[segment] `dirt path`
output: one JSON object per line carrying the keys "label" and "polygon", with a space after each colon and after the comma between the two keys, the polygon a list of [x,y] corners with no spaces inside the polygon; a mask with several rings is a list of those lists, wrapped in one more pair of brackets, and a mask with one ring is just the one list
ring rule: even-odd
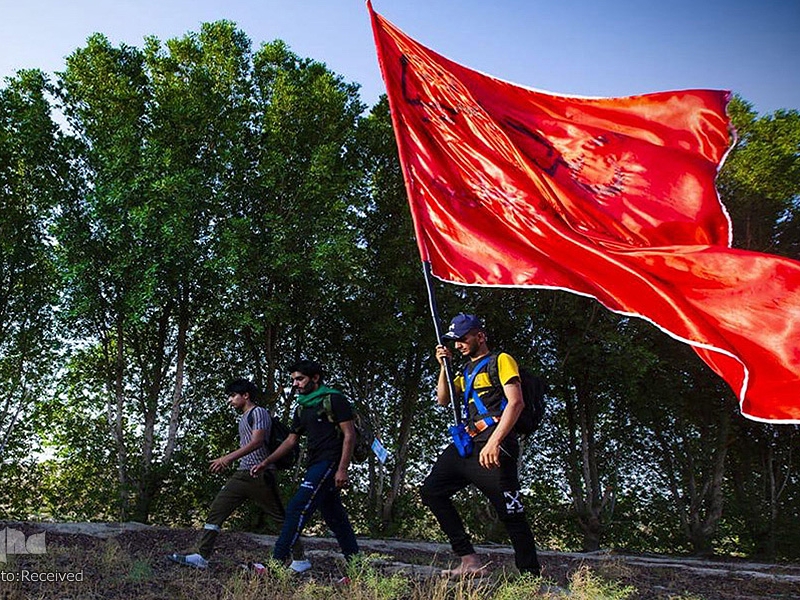
{"label": "dirt path", "polygon": [[[604,579],[635,587],[635,600],[687,597],[708,600],[800,599],[800,565],[770,564],[730,559],[711,560],[688,557],[619,554],[614,552],[572,553],[540,551],[544,577],[558,586],[566,587],[572,574],[586,564]],[[78,548],[87,555],[109,553],[102,545],[113,542],[141,561],[152,563],[153,578],[174,576],[174,565],[167,564],[164,555],[170,551],[185,551],[192,547],[197,537],[196,530],[155,527],[134,523],[20,523],[6,522],[7,529],[29,536],[45,532],[46,551],[67,548],[66,554],[78,554],[71,549]],[[400,572],[415,578],[435,577],[441,569],[450,566],[453,558],[447,545],[422,541],[361,539],[359,543],[365,553],[380,555],[381,568],[388,573]],[[214,563],[219,573],[236,568],[236,560],[264,560],[275,541],[275,536],[226,532],[221,537]],[[335,576],[340,568],[338,546],[332,538],[308,537],[304,540],[317,577]],[[513,570],[513,552],[508,546],[485,545],[476,547],[479,554],[498,568]],[[37,556],[17,557],[18,561],[33,561]]]}

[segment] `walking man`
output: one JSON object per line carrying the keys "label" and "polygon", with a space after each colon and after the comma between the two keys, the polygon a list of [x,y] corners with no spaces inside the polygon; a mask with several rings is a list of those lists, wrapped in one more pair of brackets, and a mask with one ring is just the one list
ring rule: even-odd
{"label": "walking man", "polygon": [[[455,349],[469,360],[463,372],[455,377],[454,386],[459,397],[467,406],[467,429],[473,441],[473,452],[467,457],[462,456],[453,442],[442,452],[423,484],[421,491],[422,501],[433,513],[450,542],[453,551],[462,561],[457,567],[442,573],[446,576],[482,575],[488,566],[481,563],[452,500],[454,494],[471,483],[489,499],[507,530],[515,552],[515,564],[521,573],[541,574],[533,535],[524,512],[518,477],[519,442],[513,428],[523,408],[523,401],[518,364],[510,355],[501,352],[495,356],[490,353],[487,334],[481,321],[473,315],[460,313],[452,321],[444,339],[455,341]],[[436,349],[436,357],[441,366],[437,387],[437,400],[440,405],[447,406],[451,401],[443,360],[452,358],[452,352],[441,343]],[[489,364],[495,359],[500,382],[490,377]]]}
{"label": "walking man", "polygon": [[300,436],[307,436],[307,463],[303,480],[293,498],[289,501],[283,527],[274,547],[273,558],[284,563],[288,558],[290,550],[299,538],[305,525],[318,508],[327,525],[335,536],[347,561],[359,552],[356,537],[342,502],[340,491],[348,482],[348,471],[355,443],[355,429],[351,405],[340,392],[323,384],[323,369],[317,362],[302,360],[290,368],[292,384],[298,392],[297,399],[299,406],[293,417],[290,433],[282,444],[252,469],[250,474],[257,476],[299,443]]}
{"label": "walking man", "polygon": [[[199,541],[198,552],[186,555],[170,553],[169,559],[180,564],[202,569],[206,568],[224,521],[248,499],[263,509],[279,529],[284,525],[285,512],[276,481],[274,468],[261,470],[257,476],[251,475],[250,470],[268,455],[264,442],[269,437],[272,419],[268,410],[256,405],[254,401],[258,395],[258,387],[247,379],[236,379],[228,384],[225,391],[230,405],[242,414],[238,425],[240,443],[238,449],[211,461],[210,470],[215,473],[220,473],[228,469],[235,461],[239,461],[237,470],[227,481],[213,501]],[[305,559],[302,543],[299,539],[293,540],[292,552],[294,559],[289,568],[297,572],[302,572],[311,568],[311,563]]]}

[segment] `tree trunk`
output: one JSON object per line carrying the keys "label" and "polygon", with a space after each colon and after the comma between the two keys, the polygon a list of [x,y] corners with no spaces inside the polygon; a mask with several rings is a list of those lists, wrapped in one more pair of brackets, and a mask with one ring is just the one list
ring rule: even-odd
{"label": "tree trunk", "polygon": [[390,485],[382,506],[381,515],[381,532],[385,533],[391,529],[393,522],[394,505],[401,492],[405,479],[407,459],[409,450],[410,434],[419,394],[417,389],[413,394],[404,393],[401,399],[403,406],[403,410],[399,429],[394,467],[390,477]]}
{"label": "tree trunk", "polygon": [[188,315],[188,307],[186,302],[182,302],[179,312],[178,333],[176,345],[176,370],[168,428],[167,437],[162,464],[168,465],[171,461],[177,442],[177,432],[180,421],[180,410],[183,398],[182,394],[187,353],[186,340],[189,320]]}
{"label": "tree trunk", "polygon": [[703,488],[702,498],[706,498],[708,507],[704,514],[699,512],[691,516],[690,522],[698,524],[692,533],[692,543],[697,554],[709,554],[712,549],[712,541],[722,516],[724,497],[723,490],[727,453],[730,441],[729,437],[731,416],[729,410],[720,410],[719,434],[716,443],[712,465]]}
{"label": "tree trunk", "polygon": [[125,403],[124,384],[125,361],[124,352],[124,329],[122,315],[117,315],[117,329],[115,369],[114,392],[114,409],[109,402],[108,418],[112,425],[116,443],[118,479],[120,487],[119,496],[120,520],[125,521],[128,515],[129,505],[129,497],[127,469],[127,455],[124,436],[124,407]]}
{"label": "tree trunk", "polygon": [[594,551],[600,547],[604,526],[603,521],[605,513],[613,498],[613,494],[610,489],[603,492],[598,468],[594,436],[595,417],[592,410],[591,400],[588,393],[584,391],[580,385],[576,385],[575,394],[565,394],[569,436],[569,446],[567,470],[573,505],[575,510],[578,524],[583,534],[583,550]]}
{"label": "tree trunk", "polygon": [[384,499],[381,514],[381,533],[387,533],[392,529],[395,503],[398,497],[402,493],[406,472],[406,467],[410,444],[410,436],[415,417],[418,413],[419,392],[422,368],[422,357],[420,352],[415,351],[406,363],[409,367],[398,382],[398,389],[402,389],[400,419],[396,454],[388,491]]}
{"label": "tree trunk", "polygon": [[165,305],[158,320],[158,328],[154,344],[140,350],[150,362],[150,367],[144,387],[147,393],[141,402],[140,409],[144,418],[143,429],[143,439],[137,488],[137,494],[133,518],[138,522],[149,523],[149,515],[154,497],[161,485],[160,476],[161,470],[155,459],[155,434],[159,412],[159,401],[164,385],[164,381],[171,361],[166,349],[171,317],[174,305],[170,302]]}

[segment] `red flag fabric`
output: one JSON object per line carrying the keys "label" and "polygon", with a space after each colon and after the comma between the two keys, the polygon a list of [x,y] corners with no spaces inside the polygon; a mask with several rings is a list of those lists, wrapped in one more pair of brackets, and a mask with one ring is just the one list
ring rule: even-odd
{"label": "red flag fabric", "polygon": [[461,66],[414,41],[374,11],[368,1],[379,60],[387,92],[420,254],[438,278],[459,284],[558,288],[595,298],[612,311],[646,318],[669,334],[689,344],[738,393],[742,414],[756,420],[800,423],[800,263],[788,259],[730,248],[730,223],[713,183],[730,144],[729,122],[725,112],[730,93],[710,90],[674,91],[622,98],[588,98],[557,96],[511,84]]}

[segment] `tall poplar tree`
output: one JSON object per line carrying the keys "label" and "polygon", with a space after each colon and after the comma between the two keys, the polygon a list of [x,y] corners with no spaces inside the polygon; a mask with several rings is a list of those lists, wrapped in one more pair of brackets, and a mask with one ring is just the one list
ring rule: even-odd
{"label": "tall poplar tree", "polygon": [[9,464],[9,457],[31,449],[33,440],[30,420],[35,401],[52,392],[49,383],[57,366],[58,341],[55,335],[53,309],[57,302],[58,286],[53,260],[53,241],[50,230],[55,209],[69,192],[69,179],[66,160],[62,157],[63,141],[50,114],[47,79],[40,71],[24,71],[5,81],[0,90],[0,465]]}

